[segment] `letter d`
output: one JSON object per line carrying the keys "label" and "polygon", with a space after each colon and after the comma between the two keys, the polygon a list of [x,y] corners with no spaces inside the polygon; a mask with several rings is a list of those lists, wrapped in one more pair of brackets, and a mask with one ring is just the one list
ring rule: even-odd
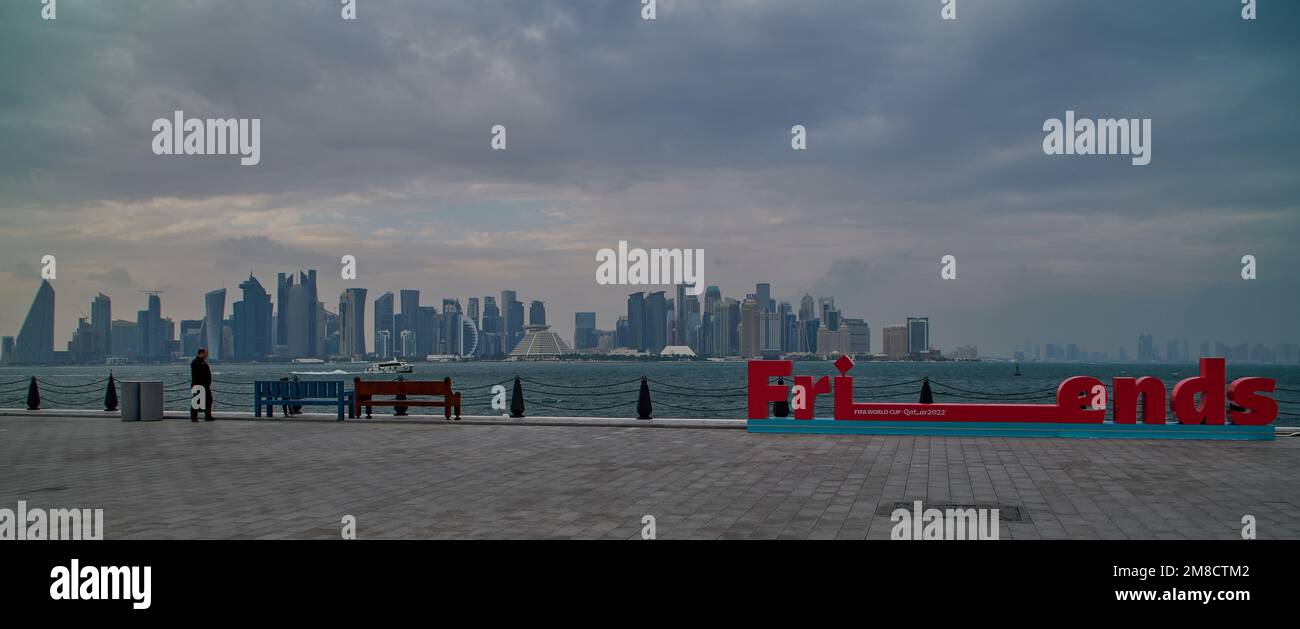
{"label": "letter d", "polygon": [[[1224,358],[1200,358],[1200,376],[1182,380],[1173,387],[1171,406],[1174,414],[1182,424],[1200,424],[1221,425],[1225,423],[1226,405],[1225,379],[1226,373]],[[1196,398],[1199,393],[1201,400],[1198,405]]]}

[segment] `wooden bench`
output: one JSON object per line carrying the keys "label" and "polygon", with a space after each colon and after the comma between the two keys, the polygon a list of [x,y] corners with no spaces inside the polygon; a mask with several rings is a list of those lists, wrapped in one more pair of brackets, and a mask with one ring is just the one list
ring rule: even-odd
{"label": "wooden bench", "polygon": [[[372,406],[416,407],[443,407],[445,419],[451,420],[454,411],[455,419],[459,420],[461,413],[461,394],[452,390],[451,378],[445,378],[441,381],[365,381],[358,377],[354,381],[355,398],[353,402],[355,415],[359,417],[361,406],[366,408],[366,418],[371,418]],[[433,399],[410,399],[411,396],[442,397],[441,401]],[[394,396],[394,399],[374,399],[376,395],[385,396]],[[408,399],[395,399],[399,395]]]}
{"label": "wooden bench", "polygon": [[277,380],[275,381],[254,381],[255,399],[255,417],[262,417],[262,406],[266,406],[267,417],[273,417],[275,405],[289,407],[310,405],[321,406],[336,406],[339,420],[344,420],[344,411],[351,407],[347,402],[349,392],[345,390],[345,381],[307,381]]}

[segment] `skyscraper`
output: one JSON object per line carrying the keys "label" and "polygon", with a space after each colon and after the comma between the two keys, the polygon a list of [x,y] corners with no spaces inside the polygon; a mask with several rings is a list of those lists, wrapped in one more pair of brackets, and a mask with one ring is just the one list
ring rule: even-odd
{"label": "skyscraper", "polygon": [[279,346],[288,346],[288,318],[286,314],[289,310],[289,299],[290,287],[293,283],[293,276],[283,273],[277,273],[277,286],[275,316],[275,336],[272,344]]}
{"label": "skyscraper", "polygon": [[829,327],[830,311],[834,309],[834,301],[833,297],[823,297],[818,299],[818,314],[823,326]]}
{"label": "skyscraper", "polygon": [[316,270],[309,270],[305,272],[299,271],[295,279],[292,275],[286,280],[282,275],[280,281],[282,292],[282,310],[278,313],[277,326],[286,336],[280,340],[286,356],[292,358],[316,356],[323,352],[324,330],[324,313],[317,294]]}
{"label": "skyscraper", "polygon": [[223,327],[225,319],[224,309],[227,289],[223,288],[209,292],[205,296],[205,315],[204,319],[205,333],[204,338],[209,360],[214,361],[220,361],[226,358],[223,354]]}
{"label": "skyscraper", "polygon": [[14,364],[33,364],[54,362],[54,336],[55,292],[48,280],[43,280],[38,290],[17,338],[14,353]]}
{"label": "skyscraper", "polygon": [[164,358],[165,347],[159,294],[155,291],[144,291],[148,293],[147,308],[143,310],[137,311],[135,352],[138,360],[149,361]]}
{"label": "skyscraper", "polygon": [[402,330],[401,335],[400,346],[402,355],[410,357],[417,353],[416,338],[415,332],[411,330]]}
{"label": "skyscraper", "polygon": [[[422,360],[434,353],[450,353],[450,344],[460,337],[460,329],[453,329],[444,321],[439,326],[438,309],[428,305],[422,305],[416,312],[416,358]],[[442,299],[442,320],[446,320],[448,311],[455,311],[458,321],[460,316],[460,303],[450,299]]]}
{"label": "skyscraper", "polygon": [[483,303],[482,324],[480,330],[480,341],[477,356],[496,356],[504,353],[502,349],[501,318],[501,313],[493,296],[484,296]]}
{"label": "skyscraper", "polygon": [[594,348],[597,342],[596,337],[596,313],[592,312],[576,312],[575,317],[574,342],[574,349],[580,350]]}
{"label": "skyscraper", "polygon": [[626,340],[628,348],[642,351],[646,350],[645,294],[642,290],[628,295],[627,304],[627,331]]}
{"label": "skyscraper", "polygon": [[[393,344],[396,338],[394,324],[394,296],[392,292],[386,292],[374,301],[374,331],[376,356],[381,359],[392,358],[394,349]],[[381,333],[386,335],[386,344],[382,349],[379,345],[379,338]]]}
{"label": "skyscraper", "polygon": [[242,292],[242,300],[233,304],[233,357],[238,360],[262,360],[271,355],[273,351],[272,306],[270,296],[257,279],[250,274],[248,279],[238,285]]}
{"label": "skyscraper", "polygon": [[467,301],[466,312],[466,316],[473,321],[476,328],[481,328],[480,313],[480,303],[478,297],[469,297]]}
{"label": "skyscraper", "polygon": [[[1150,362],[1158,359],[1152,334],[1139,334],[1137,354],[1137,358],[1139,362]],[[1218,355],[1224,355],[1221,351]]]}
{"label": "skyscraper", "polygon": [[340,343],[339,354],[348,357],[362,357],[366,356],[365,329],[365,310],[367,294],[367,288],[348,288],[341,293],[339,306],[340,328]]}
{"label": "skyscraper", "polygon": [[89,360],[94,352],[93,343],[93,329],[91,323],[84,317],[78,318],[77,326],[74,332],[72,340],[68,342],[67,349],[68,353],[74,361],[81,362]]}
{"label": "skyscraper", "polygon": [[502,333],[504,337],[502,351],[508,354],[522,338],[524,322],[524,308],[522,303],[518,302],[516,290],[502,290],[501,295],[501,301]]}
{"label": "skyscraper", "polygon": [[404,289],[399,291],[399,296],[401,311],[397,314],[395,325],[399,334],[403,331],[412,331],[419,335],[418,314],[420,302],[420,290]]}
{"label": "skyscraper", "polygon": [[139,323],[122,320],[112,321],[111,346],[115,348],[115,353],[119,356],[126,357],[137,356],[136,352]]}
{"label": "skyscraper", "polygon": [[546,320],[546,315],[544,302],[540,300],[532,300],[529,307],[529,325],[547,325]]}
{"label": "skyscraper", "polygon": [[111,299],[102,293],[96,296],[91,305],[92,347],[92,352],[102,357],[110,356],[112,352],[111,341],[111,328],[112,324],[111,313]]}
{"label": "skyscraper", "polygon": [[908,344],[908,355],[918,355],[927,353],[930,349],[930,326],[928,317],[908,317],[906,321]]}
{"label": "skyscraper", "polygon": [[870,328],[868,324],[865,320],[858,318],[846,318],[842,320],[842,325],[847,329],[850,339],[848,353],[852,355],[868,355],[871,353],[870,344]]}
{"label": "skyscraper", "polygon": [[152,358],[164,358],[167,354],[165,345],[166,333],[163,327],[162,322],[160,296],[158,292],[150,292],[148,296],[149,332],[149,351],[148,355]]}
{"label": "skyscraper", "polygon": [[818,317],[815,310],[815,304],[814,300],[807,292],[801,299],[798,317],[800,321],[807,321]]}
{"label": "skyscraper", "polygon": [[719,311],[718,323],[719,329],[717,342],[719,349],[716,355],[723,356],[737,355],[739,349],[739,332],[741,312],[741,302],[733,298],[724,298],[718,303]]}
{"label": "skyscraper", "polygon": [[771,287],[770,283],[758,283],[756,286],[756,292],[755,296],[759,309],[759,313],[768,312],[775,312],[775,305],[770,295],[771,291]]}
{"label": "skyscraper", "polygon": [[759,348],[760,354],[776,354],[781,352],[781,320],[779,314],[773,310],[759,313]]}
{"label": "skyscraper", "polygon": [[199,348],[204,346],[202,337],[203,329],[203,320],[180,320],[179,334],[181,343],[181,356],[194,356]]}
{"label": "skyscraper", "polygon": [[690,345],[688,334],[691,328],[690,319],[692,313],[696,314],[697,324],[700,311],[700,296],[693,294],[695,284],[684,282],[677,285],[676,298],[674,302],[674,334],[671,344],[676,345]]}
{"label": "skyscraper", "polygon": [[760,321],[761,313],[758,299],[753,295],[748,295],[741,305],[740,338],[739,350],[742,357],[750,358],[759,357],[760,341]]}
{"label": "skyscraper", "polygon": [[883,352],[892,360],[900,360],[907,357],[908,351],[908,328],[904,325],[885,326],[882,330]]}
{"label": "skyscraper", "polygon": [[794,352],[794,340],[797,334],[796,321],[790,302],[783,301],[778,304],[777,311],[777,317],[779,329],[779,348],[782,353]]}

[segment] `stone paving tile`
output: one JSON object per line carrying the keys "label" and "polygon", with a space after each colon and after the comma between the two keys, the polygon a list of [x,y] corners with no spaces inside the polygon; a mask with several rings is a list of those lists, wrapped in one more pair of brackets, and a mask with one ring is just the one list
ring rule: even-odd
{"label": "stone paving tile", "polygon": [[1019,508],[1024,520],[1000,523],[1003,539],[1236,538],[1244,515],[1255,515],[1260,538],[1300,538],[1300,439],[1241,443],[1043,439],[758,435],[736,430],[507,425],[377,424],[249,421],[126,423],[107,419],[0,417],[0,507],[14,509],[20,499],[31,507],[102,508],[107,539],[338,538],[343,515],[354,515],[359,538],[472,539],[523,538],[640,539],[643,515],[654,515],[660,539],[887,539],[893,526],[888,514],[895,503],[977,503]]}

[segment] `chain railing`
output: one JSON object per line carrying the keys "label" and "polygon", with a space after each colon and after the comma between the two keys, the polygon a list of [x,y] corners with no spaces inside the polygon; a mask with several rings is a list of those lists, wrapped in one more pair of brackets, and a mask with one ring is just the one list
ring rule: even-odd
{"label": "chain railing", "polygon": [[[655,406],[706,418],[743,416],[747,409],[745,386],[702,389],[646,377],[597,383],[576,384],[549,382],[517,376],[508,380],[487,383],[488,393],[461,394],[461,404],[472,412],[466,414],[499,415],[504,411],[516,418],[525,417],[527,408],[534,407],[547,411],[582,414],[619,410],[609,414],[650,418]],[[116,400],[121,398],[120,384],[110,376],[81,382],[57,381],[35,376],[0,382],[0,408],[59,409],[94,408],[103,400],[105,408],[116,409]],[[1057,386],[1017,390],[999,389],[984,391],[951,385],[927,377],[882,384],[854,383],[854,400],[901,400],[924,398],[927,388],[931,402],[939,402],[945,399],[1024,403],[1045,402],[1055,398]],[[213,378],[213,404],[216,409],[245,410],[252,404],[254,383]],[[164,384],[164,406],[172,410],[188,410],[192,396],[189,380],[182,378]],[[1300,395],[1300,389],[1276,386],[1273,397],[1279,404],[1279,417],[1300,417]],[[505,408],[501,408],[502,393],[491,388],[514,384],[507,396]],[[651,399],[651,388],[661,391],[670,401]],[[242,398],[243,402],[229,401]]]}

